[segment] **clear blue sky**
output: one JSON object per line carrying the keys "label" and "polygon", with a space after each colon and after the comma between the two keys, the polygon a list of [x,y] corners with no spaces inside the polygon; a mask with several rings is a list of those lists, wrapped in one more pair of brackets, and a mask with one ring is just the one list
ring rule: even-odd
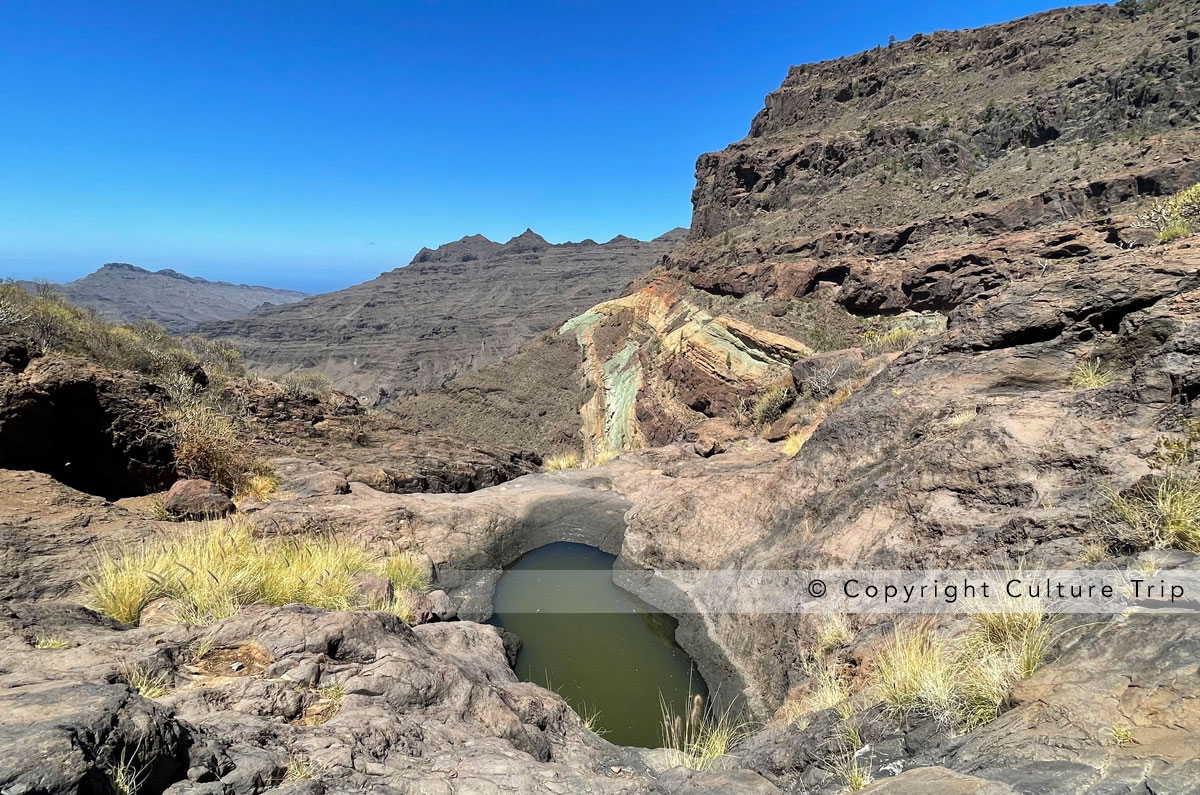
{"label": "clear blue sky", "polygon": [[347,286],[408,262],[417,249],[478,232],[502,241],[531,227],[553,242],[627,235],[647,238],[689,222],[694,159],[744,136],[766,93],[779,86],[790,64],[836,57],[920,33],[1003,21],[1058,4],[1031,0],[902,3],[861,0],[826,2],[419,2],[339,0],[335,2],[6,0],[0,3],[0,109],[0,276],[70,280],[108,261],[125,261],[151,269],[170,267],[194,275],[317,291]]}

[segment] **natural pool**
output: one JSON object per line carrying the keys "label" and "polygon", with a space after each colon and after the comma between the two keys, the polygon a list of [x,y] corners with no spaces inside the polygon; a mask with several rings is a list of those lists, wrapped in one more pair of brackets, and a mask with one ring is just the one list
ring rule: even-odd
{"label": "natural pool", "polygon": [[674,641],[676,622],[613,584],[611,574],[615,557],[591,546],[561,541],[531,551],[506,570],[495,589],[492,623],[520,635],[523,644],[516,660],[516,673],[522,680],[536,682],[561,694],[583,716],[598,712],[594,726],[612,743],[655,748],[663,743],[660,696],[678,713],[687,714],[692,695],[709,696],[692,660]]}

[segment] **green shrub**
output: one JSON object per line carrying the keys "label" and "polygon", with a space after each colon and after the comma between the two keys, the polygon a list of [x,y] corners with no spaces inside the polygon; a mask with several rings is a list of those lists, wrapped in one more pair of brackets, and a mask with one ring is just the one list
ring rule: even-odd
{"label": "green shrub", "polygon": [[1167,243],[1195,233],[1200,226],[1200,182],[1171,196],[1154,202],[1148,210],[1139,215],[1134,226],[1156,230],[1160,243]]}

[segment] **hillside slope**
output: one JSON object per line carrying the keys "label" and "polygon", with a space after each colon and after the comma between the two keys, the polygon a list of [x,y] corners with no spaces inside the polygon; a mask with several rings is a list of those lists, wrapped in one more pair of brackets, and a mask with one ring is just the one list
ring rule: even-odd
{"label": "hillside slope", "polygon": [[[561,338],[537,344],[579,350],[580,362],[569,379],[556,374],[541,403],[534,388],[516,416],[521,428],[470,422],[470,432],[547,449],[565,445],[639,447],[697,435],[729,435],[727,426],[774,384],[787,384],[789,367],[814,352],[866,347],[869,353],[894,353],[911,343],[909,332],[939,331],[951,310],[982,299],[1008,281],[1046,272],[1048,261],[1087,267],[1072,258],[1103,253],[1076,240],[1085,227],[1115,253],[1149,239],[1146,232],[1104,219],[1141,211],[1154,199],[1200,180],[1200,87],[1195,3],[1168,2],[1132,17],[1108,6],[1064,9],[977,30],[940,32],[829,62],[793,67],[780,89],[770,94],[745,139],[697,159],[693,223],[687,240],[652,274],[617,301],[604,302],[562,328]],[[410,428],[481,416],[505,405],[504,385],[536,380],[537,356],[500,363],[467,379],[394,406]],[[560,392],[571,388],[576,409],[563,411]]]}
{"label": "hillside slope", "polygon": [[[109,263],[83,278],[55,287],[74,305],[94,309],[107,321],[129,323],[151,321],[159,323],[176,333],[188,332],[200,323],[231,319],[264,304],[283,304],[301,300],[307,294],[296,291],[208,280],[188,276],[169,269],[150,271],[124,263]],[[22,283],[29,290],[36,285]]]}
{"label": "hillside slope", "polygon": [[317,369],[331,377],[339,388],[373,398],[425,389],[509,355],[538,334],[620,290],[629,280],[653,268],[683,236],[679,229],[647,242],[620,236],[602,245],[589,241],[553,245],[530,230],[502,244],[477,235],[419,252],[408,266],[390,271],[369,282],[286,306],[264,308],[232,322],[207,324],[200,332],[237,341],[251,366],[273,377],[297,369]]}

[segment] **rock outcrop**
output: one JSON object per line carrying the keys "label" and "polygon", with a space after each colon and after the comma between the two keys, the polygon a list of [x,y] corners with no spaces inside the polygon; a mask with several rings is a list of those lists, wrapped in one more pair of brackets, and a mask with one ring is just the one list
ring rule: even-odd
{"label": "rock outcrop", "polygon": [[136,374],[113,372],[74,357],[37,355],[26,342],[15,338],[0,338],[0,439],[0,468],[30,469],[51,474],[64,483],[93,494],[114,498],[146,494],[167,488],[176,478],[174,452],[162,419],[162,405],[165,399],[162,389]]}

